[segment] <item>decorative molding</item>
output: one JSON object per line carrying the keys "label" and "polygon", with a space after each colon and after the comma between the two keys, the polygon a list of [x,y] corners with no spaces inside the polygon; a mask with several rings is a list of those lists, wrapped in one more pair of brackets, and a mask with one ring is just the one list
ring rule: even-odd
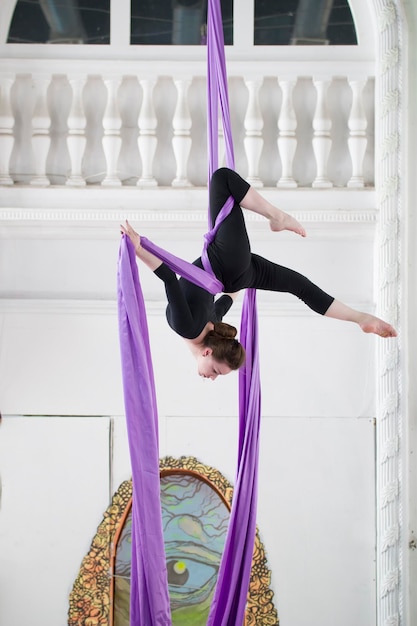
{"label": "decorative molding", "polygon": [[96,222],[113,222],[128,219],[134,219],[139,222],[149,222],[164,223],[179,222],[194,223],[207,222],[207,215],[199,211],[181,212],[180,211],[174,212],[157,211],[129,210],[122,209],[107,211],[100,209],[66,209],[62,210],[58,209],[41,209],[13,208],[11,209],[0,209],[0,221],[19,222],[25,222],[29,221],[40,222],[73,222],[77,223]]}
{"label": "decorative molding", "polygon": [[[398,406],[398,396],[397,392],[393,392],[386,395],[384,399],[383,403],[381,403],[381,409],[380,416],[382,420],[389,418],[395,411]],[[387,375],[390,372],[386,372]]]}
{"label": "decorative molding", "polygon": [[384,72],[394,67],[398,63],[399,59],[399,51],[398,47],[394,47],[386,52],[383,57],[381,61],[381,71]]}
{"label": "decorative molding", "polygon": [[397,367],[398,363],[398,357],[399,359],[398,350],[392,349],[386,352],[383,357],[383,361],[381,365],[381,374],[385,374],[388,370],[392,370]]}
{"label": "decorative molding", "polygon": [[[9,222],[13,223],[26,222],[73,222],[77,223],[96,222],[104,223],[115,222],[126,219],[132,219],[142,223],[207,223],[207,212],[193,211],[173,211],[169,212],[155,211],[127,211],[122,209],[113,211],[69,209],[61,211],[57,209],[32,209],[20,208],[18,209],[0,209],[0,222]],[[338,223],[367,224],[376,222],[376,212],[372,208],[367,211],[347,210],[318,211],[314,210],[293,212],[291,213],[303,222],[321,224],[330,223],[334,224]],[[251,213],[245,212],[245,219],[249,222],[257,222],[266,223],[264,218]]]}
{"label": "decorative molding", "polygon": [[[94,315],[117,315],[117,303],[115,299],[104,298],[97,300],[86,300],[81,297],[70,299],[56,299],[54,295],[50,297],[38,298],[12,297],[0,298],[0,315]],[[277,301],[273,302],[264,300],[260,297],[258,301],[258,314],[263,317],[286,317],[290,318],[299,317],[322,319],[317,314],[293,297],[289,296],[292,300],[284,301],[282,297]],[[165,316],[166,308],[166,299],[162,300],[146,300],[147,315],[151,317]],[[354,308],[359,310],[373,312],[374,306],[371,302],[361,302],[359,303],[348,303]],[[235,304],[233,314],[239,316],[239,300]]]}
{"label": "decorative molding", "polygon": [[390,26],[395,23],[396,19],[397,19],[395,7],[393,3],[388,1],[380,10],[378,17],[378,21],[380,32],[381,34]]}
{"label": "decorative molding", "polygon": [[[394,457],[397,453],[399,449],[399,439],[397,435],[389,439],[385,442],[385,446],[383,451],[381,451],[381,464],[385,463],[388,459]],[[398,528],[398,526],[395,527]]]}
{"label": "decorative molding", "polygon": [[[0,216],[5,211],[37,211],[41,217],[44,210],[46,216],[53,212],[58,219],[67,214],[71,216],[74,212],[82,215],[97,214],[106,219],[108,215],[116,215],[128,211],[135,214],[158,214],[183,213],[188,215],[190,219],[194,213],[207,217],[208,190],[206,186],[201,187],[193,186],[186,189],[169,187],[141,188],[126,186],[116,188],[97,185],[88,185],[82,188],[55,185],[45,188],[19,184],[1,188],[0,201]],[[290,210],[302,206],[305,212],[318,211],[326,214],[335,210],[360,212],[375,208],[376,200],[376,193],[373,187],[357,189],[342,187],[335,187],[330,190],[313,189],[309,187],[300,187],[296,189],[283,189],[275,187],[263,187],[261,194],[271,202]]]}
{"label": "decorative molding", "polygon": [[[398,106],[399,106],[400,94],[398,89],[394,89],[387,92],[383,95],[381,102],[382,103],[381,107],[381,111],[382,117],[390,112],[397,110]],[[389,69],[395,69],[393,68],[386,68],[385,72]]]}
{"label": "decorative molding", "polygon": [[398,498],[399,490],[399,482],[400,481],[396,480],[386,484],[382,490],[381,488],[380,497],[381,507],[384,508],[390,503],[394,502]]}
{"label": "decorative molding", "polygon": [[399,538],[399,526],[396,524],[390,528],[382,539],[381,545],[382,551],[386,551],[389,547],[395,545]]}
{"label": "decorative molding", "polygon": [[[379,226],[377,233],[377,266],[379,274],[377,297],[377,308],[381,316],[385,316],[400,330],[398,317],[401,287],[401,274],[399,265],[401,204],[402,196],[401,138],[405,134],[402,125],[402,113],[401,86],[403,71],[403,54],[401,34],[402,22],[400,15],[399,0],[372,0],[379,30],[377,37],[376,108],[376,143],[375,184],[378,198]],[[404,565],[407,561],[404,554],[403,527],[402,438],[401,369],[399,356],[401,333],[399,339],[379,344],[377,348],[377,365],[379,372],[377,387],[377,432],[376,455],[377,501],[377,626],[405,626],[404,603],[405,589]]]}
{"label": "decorative molding", "polygon": [[[94,192],[91,198],[74,198],[73,208],[67,207],[57,208],[58,200],[54,202],[55,206],[40,206],[18,207],[8,206],[0,209],[0,239],[36,239],[97,240],[117,238],[120,224],[127,219],[150,238],[171,236],[172,228],[181,228],[181,240],[194,240],[203,236],[207,229],[207,208],[199,210],[207,196],[207,191],[190,190],[191,198],[195,198],[194,207],[192,199],[184,203],[181,189],[178,195],[162,192],[160,205],[169,209],[152,208],[155,203],[154,198],[147,202],[152,192],[146,192],[146,198],[141,200],[141,206],[148,206],[146,210],[137,209],[137,199],[122,208],[107,208],[103,206]],[[347,191],[341,192],[328,191],[323,194],[306,193],[301,201],[291,197],[292,191],[263,190],[262,194],[276,206],[285,206],[287,211],[308,227],[312,241],[315,235],[330,240],[350,238],[374,240],[377,223],[377,213],[374,207],[375,196],[373,192],[369,193]],[[245,218],[253,240],[267,239],[272,236],[265,218],[245,210]],[[280,240],[293,237],[292,233],[280,233]],[[386,232],[387,238],[396,227],[394,223]],[[281,193],[290,194],[282,198]],[[333,199],[328,196],[335,192]]]}
{"label": "decorative molding", "polygon": [[381,144],[381,159],[385,159],[387,155],[394,153],[398,150],[399,142],[399,136],[397,131],[396,131],[385,137]]}
{"label": "decorative molding", "polygon": [[384,597],[388,595],[391,592],[397,589],[399,584],[399,573],[400,575],[398,568],[396,570],[389,572],[382,582],[381,596]]}

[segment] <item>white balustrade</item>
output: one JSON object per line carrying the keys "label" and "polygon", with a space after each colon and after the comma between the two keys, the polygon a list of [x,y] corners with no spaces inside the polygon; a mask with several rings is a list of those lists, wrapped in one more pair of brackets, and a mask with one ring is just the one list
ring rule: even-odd
{"label": "white balustrade", "polygon": [[352,175],[347,184],[348,187],[359,188],[366,186],[363,173],[363,163],[367,145],[367,135],[366,137],[367,121],[363,104],[363,90],[367,80],[348,80],[352,91],[352,104],[348,124],[350,133],[348,143],[352,164]]}
{"label": "white balustrade", "polygon": [[157,144],[156,134],[157,120],[154,108],[153,97],[153,92],[156,81],[153,79],[143,79],[139,81],[143,92],[142,105],[139,113],[138,124],[139,128],[138,145],[142,163],[142,168],[141,175],[137,183],[138,186],[145,187],[153,187],[157,186],[157,182],[153,175],[153,162]]}
{"label": "white balustrade", "polygon": [[174,81],[177,91],[177,101],[172,123],[174,133],[172,143],[176,164],[176,176],[172,182],[172,186],[177,187],[186,187],[190,185],[187,175],[187,170],[188,160],[191,148],[191,140],[190,131],[192,123],[187,97],[189,88],[191,83],[191,79],[175,79]]}
{"label": "white balustrade", "polygon": [[11,105],[11,89],[14,82],[14,77],[10,75],[5,75],[0,78],[0,185],[13,185],[14,181],[10,174],[10,158],[12,153],[14,142],[13,125],[14,127],[14,117]]}
{"label": "white balustrade", "polygon": [[118,170],[117,166],[121,148],[121,137],[120,130],[122,124],[117,101],[118,91],[122,80],[118,78],[104,79],[104,81],[107,91],[107,98],[106,107],[103,118],[103,123],[104,133],[102,141],[107,167],[106,175],[101,184],[103,186],[121,186],[121,181],[118,175]]}
{"label": "white balustrade", "polygon": [[[16,76],[4,72],[0,79],[0,185],[27,184],[34,186],[56,185],[65,175],[68,186],[85,186],[92,169],[96,184],[118,187],[122,185],[120,169],[127,160],[129,167],[124,184],[148,187],[170,184],[154,172],[154,159],[157,149],[169,151],[170,166],[175,168],[171,187],[179,188],[191,186],[188,174],[190,153],[204,167],[207,158],[205,141],[193,145],[193,137],[200,137],[203,131],[192,133],[192,123],[205,124],[206,93],[199,86],[204,73],[181,75],[179,69],[172,82],[148,70],[140,78],[132,74],[92,75],[87,85],[87,77],[80,73],[35,73]],[[265,80],[263,73],[246,75],[242,72],[230,84],[230,115],[235,125],[234,150],[238,169],[247,160],[247,179],[254,187],[273,186],[284,189],[302,187],[331,188],[336,182],[330,179],[327,166],[330,153],[340,160],[337,184],[359,189],[373,184],[372,173],[365,180],[364,159],[369,140],[367,121],[373,114],[373,102],[364,98],[365,76],[352,73],[343,81],[323,77],[310,79],[285,74],[277,79],[283,97],[277,122],[274,109],[276,82]],[[274,179],[274,170],[261,159],[265,145],[275,141],[277,131],[276,145],[281,162],[281,174]],[[352,103],[348,116],[333,116],[344,126],[332,134],[332,117],[346,95],[346,80],[351,87]],[[133,110],[121,85],[123,78],[135,83],[137,92],[141,89],[142,97]],[[218,135],[219,167],[224,163],[225,144],[222,125],[219,120]],[[127,106],[130,112],[128,125],[122,129],[123,118]],[[246,87],[248,95],[247,105],[243,104],[242,91]],[[198,174],[198,185],[205,184],[206,176]],[[100,88],[94,103],[94,80]],[[269,106],[269,111],[261,107],[261,95]],[[296,180],[295,172],[303,172],[302,183]],[[197,88],[191,92],[190,87],[195,78]],[[172,155],[168,137],[172,131]],[[194,119],[191,117],[191,94]],[[327,96],[331,84],[331,99]]]}
{"label": "white balustrade", "polygon": [[313,119],[313,127],[314,131],[313,142],[313,148],[316,161],[316,177],[311,185],[316,188],[329,188],[333,186],[327,175],[327,165],[331,147],[331,142],[330,131],[332,125],[327,106],[326,98],[330,80],[314,80],[313,82],[316,89],[317,97],[316,106]]}
{"label": "white balustrade", "polygon": [[246,79],[245,83],[249,93],[249,99],[244,120],[245,134],[244,143],[248,165],[248,174],[246,178],[251,185],[259,188],[263,186],[262,180],[259,175],[259,162],[264,142],[262,136],[263,120],[259,102],[259,92],[263,83],[263,79]]}
{"label": "white balustrade", "polygon": [[83,90],[86,83],[86,76],[80,77],[70,77],[69,80],[72,91],[72,99],[71,108],[68,119],[68,132],[67,143],[71,164],[71,172],[65,185],[80,187],[87,185],[82,173],[82,160],[84,153],[86,142],[85,130],[86,124],[82,98]]}
{"label": "white balustrade", "polygon": [[48,153],[50,146],[50,128],[51,122],[47,104],[47,91],[50,84],[51,78],[43,76],[33,77],[36,94],[36,100],[32,122],[32,147],[34,158],[34,175],[30,182],[31,185],[38,186],[50,186],[50,181],[46,173],[46,162]]}
{"label": "white balustrade", "polygon": [[298,186],[293,176],[293,165],[294,157],[297,145],[296,133],[297,123],[293,102],[293,91],[296,81],[294,80],[277,80],[282,91],[282,103],[278,123],[279,134],[277,142],[281,161],[282,169],[281,176],[276,186],[282,188],[294,188]]}

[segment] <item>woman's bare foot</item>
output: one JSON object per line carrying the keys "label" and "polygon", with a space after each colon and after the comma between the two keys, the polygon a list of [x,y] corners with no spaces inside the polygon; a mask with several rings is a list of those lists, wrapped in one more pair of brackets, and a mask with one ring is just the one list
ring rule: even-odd
{"label": "woman's bare foot", "polygon": [[358,324],[362,331],[366,333],[372,333],[385,338],[390,337],[396,337],[398,332],[389,324],[371,314],[355,310],[341,302],[335,299],[326,312],[325,316],[344,321],[349,321]]}
{"label": "woman's bare foot", "polygon": [[390,337],[397,337],[397,332],[391,325],[384,321],[370,314],[366,314],[362,314],[362,319],[358,323],[363,332],[368,333],[373,333],[381,337],[387,338]]}
{"label": "woman's bare foot", "polygon": [[288,230],[297,234],[303,237],[306,237],[306,232],[304,228],[295,218],[284,212],[279,210],[278,216],[269,220],[270,224],[270,227],[273,232],[279,232],[284,230]]}

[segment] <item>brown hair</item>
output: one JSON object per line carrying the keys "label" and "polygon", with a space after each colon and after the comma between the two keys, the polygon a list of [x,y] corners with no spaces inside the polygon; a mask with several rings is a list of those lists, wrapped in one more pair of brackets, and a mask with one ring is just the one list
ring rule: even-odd
{"label": "brown hair", "polygon": [[204,346],[209,347],[212,351],[213,358],[217,361],[225,363],[233,370],[239,369],[243,364],[245,360],[245,351],[241,343],[235,338],[237,334],[236,328],[228,324],[221,322],[214,322],[214,329],[208,332],[204,338]]}

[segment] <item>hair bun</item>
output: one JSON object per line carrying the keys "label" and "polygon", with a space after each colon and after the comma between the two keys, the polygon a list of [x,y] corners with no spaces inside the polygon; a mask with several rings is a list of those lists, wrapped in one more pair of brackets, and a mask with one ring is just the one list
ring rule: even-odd
{"label": "hair bun", "polygon": [[236,338],[237,332],[236,328],[228,324],[220,322],[213,323],[214,328],[206,333],[203,342],[205,346],[212,349],[213,358],[220,363],[225,363],[233,370],[239,369],[243,364],[245,360],[245,352],[244,348]]}
{"label": "hair bun", "polygon": [[221,322],[215,322],[213,331],[215,335],[221,337],[225,339],[234,339],[237,334],[237,329],[231,325]]}

